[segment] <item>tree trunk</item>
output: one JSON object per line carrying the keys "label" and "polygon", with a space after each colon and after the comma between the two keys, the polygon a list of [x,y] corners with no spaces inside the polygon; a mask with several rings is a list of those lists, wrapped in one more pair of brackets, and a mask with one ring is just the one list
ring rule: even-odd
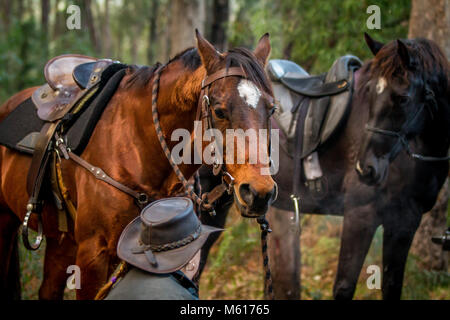
{"label": "tree trunk", "polygon": [[213,19],[211,29],[211,41],[214,46],[221,52],[227,51],[227,31],[229,16],[229,0],[214,0],[212,9],[213,15]]}
{"label": "tree trunk", "polygon": [[95,53],[100,56],[102,51],[101,49],[101,45],[99,36],[95,27],[94,18],[92,11],[91,0],[85,0],[84,3],[85,19],[92,45],[93,45]]}
{"label": "tree trunk", "polygon": [[156,52],[157,42],[157,18],[159,14],[159,1],[155,0],[153,0],[150,9],[149,17],[150,21],[149,27],[150,27],[149,31],[149,35],[147,52],[147,56],[148,64],[151,65],[155,63]]}
{"label": "tree trunk", "polygon": [[41,19],[42,37],[42,41],[43,55],[45,60],[47,60],[49,55],[48,51],[49,31],[49,23],[50,5],[50,1],[48,0],[41,0]]}
{"label": "tree trunk", "polygon": [[410,18],[408,38],[414,38],[421,37],[433,40],[443,49],[448,59],[450,59],[450,0],[413,0]]}
{"label": "tree trunk", "polygon": [[[437,201],[433,209],[423,217],[421,224],[415,236],[411,252],[422,258],[421,264],[424,269],[433,270],[447,270],[448,266],[448,254],[443,252],[441,246],[436,245],[431,242],[431,237],[435,235],[442,235],[447,226],[447,210],[449,195],[448,178],[441,191]],[[450,59],[450,0],[413,0],[411,12],[408,38],[414,38],[421,37],[433,40],[443,49],[448,59]]]}
{"label": "tree trunk", "polygon": [[9,0],[2,0],[1,3],[2,10],[1,11],[2,23],[4,28],[6,32],[8,32],[10,24],[11,12],[11,8],[12,2]]}
{"label": "tree trunk", "polygon": [[300,231],[298,227],[293,224],[292,220],[294,216],[294,212],[285,211],[271,207],[267,215],[268,220],[272,231],[268,237],[269,265],[271,270],[275,299],[280,300],[296,300],[300,299],[300,274],[301,270],[300,239]]}
{"label": "tree trunk", "polygon": [[448,266],[448,252],[442,250],[442,246],[432,243],[431,238],[433,236],[442,235],[447,228],[447,218],[448,198],[450,193],[448,180],[447,180],[440,192],[437,202],[430,212],[423,216],[421,224],[415,236],[411,251],[421,258],[419,264],[423,268],[429,270],[447,270]]}
{"label": "tree trunk", "polygon": [[111,50],[111,42],[110,21],[110,2],[109,0],[105,0],[104,5],[104,9],[103,30],[103,58],[111,58],[112,53]]}
{"label": "tree trunk", "polygon": [[172,0],[170,7],[170,22],[169,26],[170,32],[170,36],[169,43],[170,47],[169,54],[172,57],[186,48],[195,46],[195,31],[196,27],[201,33],[204,33],[205,9],[205,0]]}
{"label": "tree trunk", "polygon": [[46,34],[48,34],[49,23],[49,19],[50,7],[49,0],[41,0],[41,19],[42,31]]}
{"label": "tree trunk", "polygon": [[55,0],[54,3],[54,18],[52,35],[52,39],[58,39],[62,33],[64,29],[63,28],[65,25],[64,17],[61,15],[63,15],[58,9],[60,0]]}

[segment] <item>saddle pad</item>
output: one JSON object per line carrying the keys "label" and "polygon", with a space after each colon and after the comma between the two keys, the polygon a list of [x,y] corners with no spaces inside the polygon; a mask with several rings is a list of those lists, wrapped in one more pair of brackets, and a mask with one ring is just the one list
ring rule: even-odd
{"label": "saddle pad", "polygon": [[94,129],[108,103],[115,92],[126,72],[126,70],[122,68],[113,75],[97,95],[90,105],[83,111],[70,127],[67,132],[67,143],[68,145],[74,153],[80,155],[88,143]]}
{"label": "saddle pad", "polygon": [[[88,99],[83,105],[81,109],[75,114],[70,113],[63,118],[63,124],[66,129],[67,139],[68,145],[76,154],[80,155],[86,146],[93,131],[104,109],[115,92],[119,84],[126,72],[126,65],[115,63],[108,67],[102,74],[98,89],[93,96]],[[34,151],[30,146],[37,136],[45,122],[38,118],[36,109],[31,98],[24,101],[9,114],[0,124],[0,144],[14,150],[32,155]]]}
{"label": "saddle pad", "polygon": [[36,108],[31,98],[28,98],[13,110],[0,124],[0,144],[14,150],[32,154],[33,150],[26,147],[21,147],[20,142],[27,137],[32,137],[34,133],[39,133],[45,122],[37,116]]}

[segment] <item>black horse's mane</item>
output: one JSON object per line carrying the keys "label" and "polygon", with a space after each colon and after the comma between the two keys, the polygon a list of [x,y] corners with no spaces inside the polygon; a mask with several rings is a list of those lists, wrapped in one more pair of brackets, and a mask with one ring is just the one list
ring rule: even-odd
{"label": "black horse's mane", "polygon": [[429,85],[437,95],[445,95],[449,88],[449,78],[450,72],[448,60],[437,44],[433,41],[421,37],[416,39],[405,39],[401,41],[407,46],[411,62],[409,67],[405,67],[398,53],[397,41],[392,41],[381,48],[376,57],[365,64],[362,69],[362,77],[360,85],[362,85],[369,80],[380,77],[384,77],[388,83],[396,78],[401,78],[405,83],[409,83],[411,77],[421,77],[423,82]]}
{"label": "black horse's mane", "polygon": [[[236,48],[228,51],[225,55],[225,60],[226,68],[235,67],[241,67],[247,76],[247,79],[253,82],[264,91],[270,93],[272,93],[271,86],[263,68],[251,51],[245,48]],[[126,86],[130,88],[131,87],[143,88],[150,82],[157,68],[161,67],[161,63],[157,63],[153,66],[146,66],[140,67],[133,65],[128,68],[128,72],[131,76],[127,81]],[[168,64],[169,64],[175,61],[181,60],[184,66],[193,72],[200,67],[202,63],[197,48],[188,48],[169,60]]]}

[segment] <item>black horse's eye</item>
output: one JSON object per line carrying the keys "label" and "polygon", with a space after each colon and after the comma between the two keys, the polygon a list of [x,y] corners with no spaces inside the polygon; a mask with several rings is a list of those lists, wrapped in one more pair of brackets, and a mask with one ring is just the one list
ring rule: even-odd
{"label": "black horse's eye", "polygon": [[395,102],[400,105],[405,105],[409,103],[410,101],[410,97],[408,96],[398,96],[395,98]]}
{"label": "black horse's eye", "polygon": [[215,114],[217,118],[221,119],[225,119],[226,117],[225,112],[220,108],[213,108]]}

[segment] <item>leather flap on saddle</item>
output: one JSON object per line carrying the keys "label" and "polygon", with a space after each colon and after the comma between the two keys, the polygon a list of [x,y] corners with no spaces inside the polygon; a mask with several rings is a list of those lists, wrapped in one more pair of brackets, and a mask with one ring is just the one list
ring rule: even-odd
{"label": "leather flap on saddle", "polygon": [[337,59],[327,73],[315,76],[311,76],[299,66],[293,62],[284,60],[270,60],[268,66],[268,72],[272,79],[275,98],[280,106],[274,116],[277,123],[288,139],[288,151],[292,155],[296,136],[302,134],[301,158],[305,158],[316,150],[318,146],[326,142],[335,131],[346,115],[351,99],[353,78],[353,74],[362,64],[361,60],[354,56],[348,55]]}
{"label": "leather flap on saddle", "polygon": [[302,158],[307,156],[317,149],[318,146],[326,142],[331,136],[345,117],[351,101],[353,80],[354,72],[361,67],[362,63],[360,59],[351,55],[347,55],[337,59],[328,72],[324,80],[324,86],[331,84],[332,87],[339,82],[346,82],[346,87],[338,94],[331,94],[318,99],[312,99],[306,116],[304,128],[304,142],[302,148]]}
{"label": "leather flap on saddle", "polygon": [[74,104],[90,89],[100,82],[102,72],[114,62],[109,59],[97,59],[90,57],[79,55],[62,55],[52,59],[46,64],[44,72],[47,83],[35,91],[32,96],[32,100],[37,108],[38,117],[42,120],[52,122],[62,118],[69,112]]}
{"label": "leather flap on saddle", "polygon": [[114,62],[110,59],[100,59],[93,62],[84,63],[79,65],[74,68],[72,75],[74,80],[79,87],[83,89],[88,89],[90,88],[100,81],[101,74],[107,67]]}
{"label": "leather flap on saddle", "polygon": [[98,61],[97,59],[92,57],[82,55],[74,54],[68,54],[55,57],[48,61],[44,69],[44,75],[47,82],[50,87],[54,90],[58,90],[62,87],[70,87],[76,85],[76,84],[72,75],[75,68],[76,67],[81,64]]}
{"label": "leather flap on saddle", "polygon": [[37,113],[39,118],[45,121],[52,122],[61,118],[66,114],[71,105],[71,103],[78,95],[82,91],[75,83],[70,86],[63,87],[59,90],[54,90],[47,84],[44,85],[35,90],[32,96],[32,100],[37,108]]}
{"label": "leather flap on saddle", "polygon": [[353,92],[354,72],[360,68],[363,63],[358,57],[351,55],[347,55],[336,60],[327,76],[326,81],[338,81],[338,79],[345,79],[349,85],[348,90],[336,95],[330,96],[330,102],[321,132],[321,143],[324,143],[329,138],[339,125],[345,116],[350,105]]}

